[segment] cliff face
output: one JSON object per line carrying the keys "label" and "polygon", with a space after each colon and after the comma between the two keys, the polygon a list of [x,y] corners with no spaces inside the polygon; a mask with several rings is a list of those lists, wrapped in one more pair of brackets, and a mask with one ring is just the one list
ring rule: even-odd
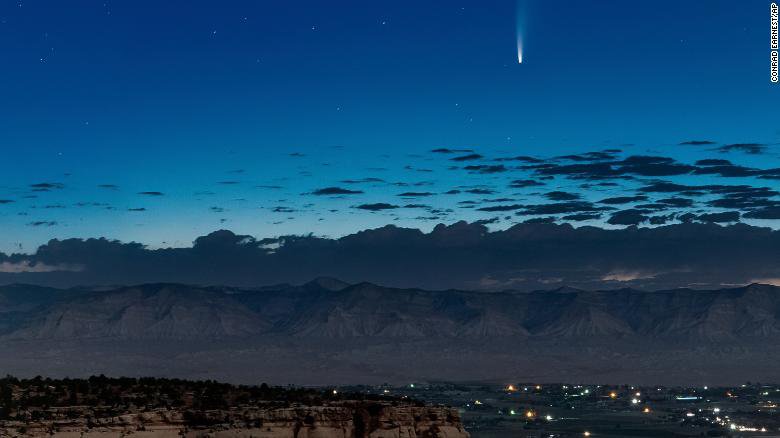
{"label": "cliff face", "polygon": [[95,437],[161,437],[288,438],[469,438],[462,425],[457,410],[443,407],[396,406],[380,403],[352,402],[340,402],[325,406],[261,407],[240,407],[227,410],[195,411],[172,409],[159,409],[105,416],[91,408],[81,407],[46,409],[46,420],[33,420],[41,417],[40,412],[30,411],[26,421],[0,421],[0,437],[53,436],[66,438]]}

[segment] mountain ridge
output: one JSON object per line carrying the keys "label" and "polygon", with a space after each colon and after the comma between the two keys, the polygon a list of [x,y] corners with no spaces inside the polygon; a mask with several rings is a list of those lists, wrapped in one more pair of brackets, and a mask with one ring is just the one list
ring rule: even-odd
{"label": "mountain ridge", "polygon": [[268,381],[311,385],[398,382],[421,380],[516,380],[691,384],[692,376],[703,384],[777,379],[780,349],[780,287],[759,284],[709,291],[686,289],[643,291],[631,289],[589,291],[570,288],[547,291],[484,292],[387,288],[369,283],[346,285],[330,278],[297,285],[279,285],[249,289],[158,283],[107,289],[30,289],[27,295],[24,286],[0,286],[0,364],[6,372],[23,375],[81,376],[95,374],[149,375],[244,382]]}
{"label": "mountain ridge", "polygon": [[20,285],[0,286],[0,314],[13,317],[17,324],[6,323],[0,337],[35,338],[126,337],[130,338],[245,337],[265,335],[310,336],[341,338],[368,336],[390,337],[527,336],[579,337],[682,336],[704,339],[719,337],[764,337],[780,332],[780,287],[752,283],[743,287],[704,291],[687,289],[644,291],[626,288],[613,290],[584,290],[571,288],[526,292],[515,291],[485,292],[388,288],[365,282],[350,284],[331,278],[321,278],[297,286],[283,285],[253,289],[213,286],[203,287],[172,283],[152,283],[106,290],[59,289]]}

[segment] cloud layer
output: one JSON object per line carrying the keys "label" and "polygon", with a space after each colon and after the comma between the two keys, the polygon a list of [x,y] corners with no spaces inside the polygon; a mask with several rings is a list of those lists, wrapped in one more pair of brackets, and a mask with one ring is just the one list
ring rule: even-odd
{"label": "cloud layer", "polygon": [[[337,239],[302,236],[261,239],[222,230],[197,238],[190,248],[149,249],[138,243],[124,243],[103,238],[52,240],[30,255],[0,255],[0,283],[24,282],[60,286],[173,282],[243,286],[258,286],[285,282],[300,283],[319,276],[331,276],[352,282],[367,281],[403,287],[482,289],[548,289],[565,285],[589,288],[610,288],[628,286],[651,289],[681,287],[713,287],[748,283],[756,279],[780,278],[780,231],[740,224],[726,226],[693,222],[647,228],[631,227],[614,230],[536,221],[513,226],[505,230],[490,232],[483,224],[459,222],[451,225],[438,225],[430,234],[414,229],[389,226],[363,231]],[[621,215],[627,223],[638,212]],[[708,218],[714,222],[732,218]]]}

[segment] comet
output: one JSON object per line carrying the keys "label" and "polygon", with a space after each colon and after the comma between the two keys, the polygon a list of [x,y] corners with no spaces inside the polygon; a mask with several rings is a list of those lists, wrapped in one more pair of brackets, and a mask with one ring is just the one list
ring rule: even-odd
{"label": "comet", "polygon": [[524,7],[524,3],[520,0],[518,0],[516,4],[516,40],[517,58],[518,64],[522,64],[523,60],[523,29],[524,15],[523,11]]}

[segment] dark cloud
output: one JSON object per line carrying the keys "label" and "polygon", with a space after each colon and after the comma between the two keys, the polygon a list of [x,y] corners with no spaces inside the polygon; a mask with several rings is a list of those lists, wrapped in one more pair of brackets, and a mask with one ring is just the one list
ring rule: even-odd
{"label": "dark cloud", "polygon": [[556,218],[552,217],[540,217],[536,218],[531,218],[524,221],[523,224],[554,224],[556,220]]}
{"label": "dark cloud", "polygon": [[517,161],[529,163],[542,163],[544,160],[538,158],[527,156],[516,156],[512,157],[503,157],[497,158],[493,161]]}
{"label": "dark cloud", "polygon": [[236,185],[241,183],[238,181],[229,180],[227,181],[218,181],[217,184],[224,185]]}
{"label": "dark cloud", "polygon": [[555,201],[570,201],[579,199],[581,195],[560,191],[553,191],[543,194],[547,199]]}
{"label": "dark cloud", "polygon": [[399,208],[399,206],[387,203],[372,203],[368,204],[361,204],[354,207],[358,209],[372,211],[377,211],[395,209]]}
{"label": "dark cloud", "polygon": [[493,217],[493,218],[486,219],[482,219],[474,222],[474,224],[481,225],[486,225],[490,224],[499,223],[501,218],[497,217]]}
{"label": "dark cloud", "polygon": [[690,173],[695,170],[694,166],[678,163],[673,159],[668,157],[650,156],[632,156],[619,163],[618,170],[623,174],[632,174],[644,176],[663,176],[682,175]]}
{"label": "dark cloud", "polygon": [[548,163],[535,165],[527,166],[524,169],[532,170],[538,175],[554,176],[559,175],[577,179],[596,179],[615,178],[624,175],[610,163],[582,163],[562,165]]}
{"label": "dark cloud", "polygon": [[728,160],[722,159],[703,159],[699,160],[694,163],[698,166],[730,166],[734,164]]}
{"label": "dark cloud", "polygon": [[674,183],[666,181],[654,181],[639,189],[639,191],[647,193],[687,193],[696,192],[701,195],[704,192],[699,192],[697,186],[693,186]]}
{"label": "dark cloud", "polygon": [[549,289],[553,278],[556,284],[585,287],[615,287],[614,277],[626,278],[621,284],[653,289],[687,286],[704,287],[748,283],[756,280],[780,277],[780,231],[740,224],[726,226],[698,223],[668,225],[654,228],[629,227],[624,229],[575,228],[568,224],[536,223],[519,224],[502,231],[489,232],[483,224],[438,225],[430,232],[390,226],[360,232],[337,239],[329,239],[310,236],[286,236],[270,239],[260,239],[223,230],[196,239],[192,247],[151,249],[137,243],[125,243],[104,239],[79,239],[53,240],[42,246],[32,255],[0,255],[0,263],[43,263],[48,266],[79,267],[60,271],[32,273],[0,273],[0,283],[34,283],[60,286],[165,282],[251,286],[289,282],[299,283],[321,276],[333,276],[351,282],[369,281],[392,286],[434,288],[492,288]]}
{"label": "dark cloud", "polygon": [[474,153],[470,154],[451,158],[450,160],[455,161],[465,161],[476,160],[484,158],[482,155]]}
{"label": "dark cloud", "polygon": [[685,141],[678,144],[681,145],[692,145],[696,146],[701,145],[711,145],[715,144],[715,142],[707,140],[688,140],[690,141]]}
{"label": "dark cloud", "polygon": [[65,187],[63,183],[49,182],[42,182],[40,183],[35,183],[29,186],[35,191],[46,191],[62,189]]}
{"label": "dark cloud", "polygon": [[513,204],[511,205],[497,205],[485,207],[478,208],[477,211],[493,212],[512,211],[519,210],[525,208],[525,206],[517,204]]}
{"label": "dark cloud", "polygon": [[764,187],[738,186],[716,186],[716,188],[711,190],[711,193],[726,195],[707,203],[713,207],[731,209],[745,209],[764,208],[776,206],[780,206],[780,201],[770,199],[780,195],[777,191]]}
{"label": "dark cloud", "polygon": [[675,218],[684,223],[691,223],[695,222],[698,218],[697,214],[691,213],[685,213],[675,216],[677,217]]}
{"label": "dark cloud", "polygon": [[568,221],[579,221],[596,220],[601,218],[601,215],[599,214],[579,213],[581,214],[576,214],[564,216],[563,215],[562,219]]}
{"label": "dark cloud", "polygon": [[467,193],[474,194],[487,195],[494,194],[495,190],[484,188],[471,188],[473,189],[468,189],[464,191]]}
{"label": "dark cloud", "polygon": [[651,193],[675,193],[687,196],[722,195],[722,197],[708,202],[709,206],[728,209],[739,209],[765,207],[773,205],[774,201],[767,199],[780,195],[780,192],[764,187],[760,187],[745,185],[685,185],[662,181],[655,181],[639,189],[640,192]]}
{"label": "dark cloud", "polygon": [[646,201],[649,197],[642,195],[635,196],[626,196],[606,198],[597,202],[599,203],[611,205],[625,204],[630,203],[642,201]]}
{"label": "dark cloud", "polygon": [[432,154],[433,153],[452,154],[450,153],[466,153],[473,152],[473,150],[469,149],[457,149],[441,148],[431,150]]}
{"label": "dark cloud", "polygon": [[8,204],[16,202],[14,200],[4,199],[0,199],[0,204]]}
{"label": "dark cloud", "polygon": [[651,216],[648,221],[651,225],[663,225],[668,223],[674,219],[674,215],[661,215],[657,216]]}
{"label": "dark cloud", "polygon": [[100,188],[112,190],[118,190],[119,188],[119,186],[115,184],[101,184],[96,187]]}
{"label": "dark cloud", "polygon": [[683,175],[693,172],[697,167],[680,163],[669,157],[651,156],[630,156],[623,160],[617,161],[602,161],[560,165],[552,163],[530,166],[526,167],[540,175],[561,175],[577,179],[591,179],[626,178],[632,175],[645,176],[666,176]]}
{"label": "dark cloud", "polygon": [[320,196],[329,195],[342,195],[361,194],[365,192],[358,190],[352,190],[339,187],[324,187],[326,188],[321,188],[313,191],[312,194]]}
{"label": "dark cloud", "polygon": [[572,202],[565,202],[546,204],[526,205],[523,210],[518,212],[517,214],[526,215],[544,215],[567,214],[587,212],[595,212],[613,209],[609,207],[601,207],[585,201],[574,201]]}
{"label": "dark cloud", "polygon": [[740,213],[735,211],[726,212],[708,213],[697,215],[697,220],[704,222],[721,223],[737,222],[740,218]]}
{"label": "dark cloud", "polygon": [[37,227],[49,227],[54,226],[58,224],[56,221],[32,221],[34,222],[30,222],[26,225],[30,226]]}
{"label": "dark cloud", "polygon": [[607,222],[613,225],[637,225],[646,222],[649,218],[646,210],[636,209],[628,209],[613,213],[610,217]]}
{"label": "dark cloud", "polygon": [[709,165],[704,167],[700,167],[694,170],[693,173],[699,175],[718,175],[724,177],[746,177],[759,176],[762,172],[759,170],[742,166],[732,165]]}
{"label": "dark cloud", "polygon": [[604,151],[595,151],[572,155],[566,155],[554,158],[560,160],[579,161],[593,161],[612,160],[616,158],[617,154],[621,152],[620,150],[608,150]]}
{"label": "dark cloud", "polygon": [[654,203],[650,203],[640,204],[635,205],[634,208],[640,210],[646,210],[656,212],[668,210],[670,207],[669,205],[662,203]]}
{"label": "dark cloud", "polygon": [[385,181],[382,178],[368,177],[367,178],[355,179],[349,179],[340,181],[341,183],[348,184],[374,183],[380,183]]}
{"label": "dark cloud", "polygon": [[139,195],[150,196],[164,196],[164,193],[163,193],[159,191],[145,191],[141,192],[138,192]]}
{"label": "dark cloud", "polygon": [[138,208],[128,208],[127,211],[134,212],[142,212],[147,211],[147,209],[142,207]]}
{"label": "dark cloud", "polygon": [[758,208],[752,210],[743,215],[747,218],[758,219],[780,219],[780,202],[773,204]]}
{"label": "dark cloud", "polygon": [[473,173],[488,174],[499,173],[504,172],[508,170],[504,165],[473,165],[469,166],[465,166],[464,169],[469,171]]}
{"label": "dark cloud", "polygon": [[770,171],[763,171],[761,175],[757,177],[761,179],[780,180],[780,169],[773,169]]}
{"label": "dark cloud", "polygon": [[691,207],[694,205],[694,200],[687,198],[678,198],[666,198],[658,199],[655,203],[663,204],[667,205],[671,207],[676,207],[680,208]]}
{"label": "dark cloud", "polygon": [[[713,159],[698,160],[695,165],[681,163],[670,157],[632,155],[622,160],[609,160],[608,155],[598,156],[585,154],[560,157],[551,161],[522,166],[522,169],[533,172],[537,177],[546,178],[562,176],[572,179],[603,180],[620,178],[629,180],[638,177],[656,177],[690,175],[715,175],[723,177],[756,177],[766,179],[780,179],[780,168],[768,169],[760,169],[736,165],[727,160]],[[557,164],[555,161],[576,161],[572,164]],[[733,147],[739,146],[749,150],[746,144],[727,145]]]}
{"label": "dark cloud", "polygon": [[426,197],[431,196],[434,194],[430,192],[404,192],[399,194],[396,196],[403,197]]}
{"label": "dark cloud", "polygon": [[767,148],[766,144],[756,143],[737,143],[735,144],[730,144],[721,146],[715,149],[721,153],[736,152],[741,152],[749,154],[760,154],[765,152]]}

